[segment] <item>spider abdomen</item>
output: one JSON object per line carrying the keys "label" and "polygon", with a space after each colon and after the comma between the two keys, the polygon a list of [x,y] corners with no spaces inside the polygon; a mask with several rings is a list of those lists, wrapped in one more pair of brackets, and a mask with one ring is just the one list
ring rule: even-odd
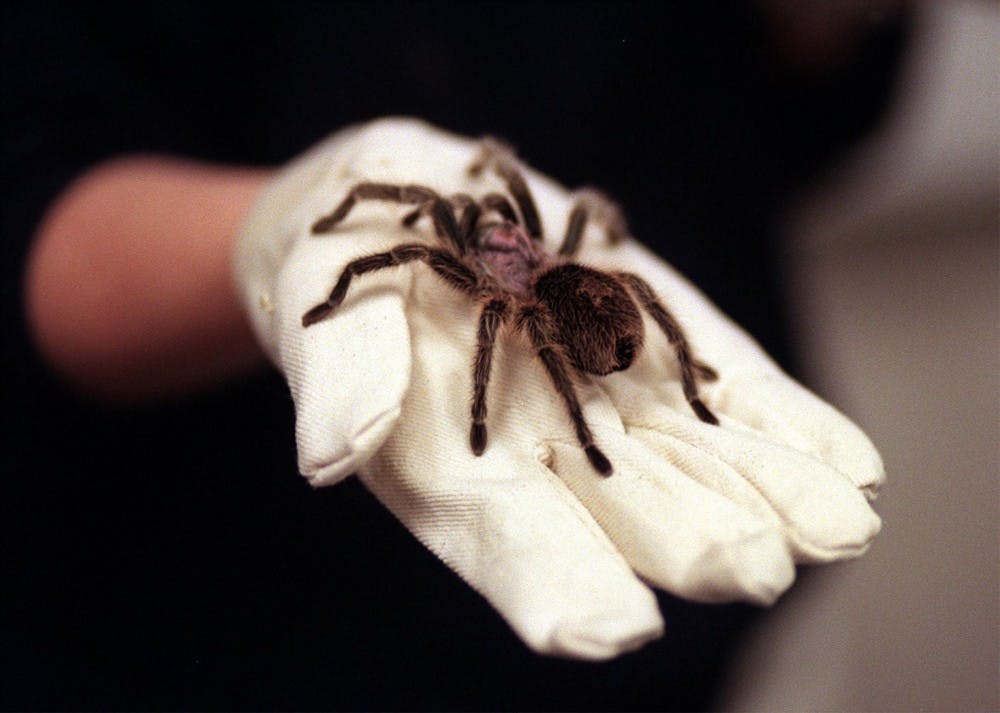
{"label": "spider abdomen", "polygon": [[567,356],[578,371],[598,375],[604,375],[628,368],[641,351],[644,340],[643,322],[637,305],[621,283],[608,274],[574,263],[567,263],[550,268],[539,275],[534,282],[534,297],[546,306],[552,315],[557,338],[565,348]]}

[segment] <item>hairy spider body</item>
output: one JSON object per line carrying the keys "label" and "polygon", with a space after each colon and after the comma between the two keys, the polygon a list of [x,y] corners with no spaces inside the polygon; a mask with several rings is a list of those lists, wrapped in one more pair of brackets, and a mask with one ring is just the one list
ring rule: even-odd
{"label": "hairy spider body", "polygon": [[550,256],[544,251],[539,243],[529,238],[526,232],[517,225],[506,221],[502,223],[483,226],[473,238],[473,251],[474,259],[484,274],[493,280],[501,290],[522,298],[528,297],[532,290],[533,279],[539,267],[551,262]]}
{"label": "hairy spider body", "polygon": [[602,376],[628,368],[641,351],[644,341],[644,329],[641,315],[633,300],[619,281],[610,275],[575,263],[566,263],[549,268],[537,276],[534,286],[534,298],[546,305],[553,319],[556,341],[565,347],[566,356],[579,372]]}
{"label": "hairy spider body", "polygon": [[694,359],[681,328],[642,277],[628,272],[606,273],[572,261],[589,217],[598,217],[613,242],[624,236],[627,230],[619,209],[593,190],[579,193],[558,252],[554,255],[544,250],[542,225],[531,194],[509,148],[487,139],[479,156],[468,169],[474,177],[489,165],[503,178],[518,210],[501,193],[489,193],[478,201],[463,193],[444,198],[428,187],[365,182],[355,185],[333,212],[314,222],[312,233],[329,232],[347,216],[358,200],[373,199],[415,206],[401,221],[411,227],[424,215],[430,216],[441,247],[414,242],[397,245],[388,251],[356,258],[345,266],[327,299],[306,312],[301,320],[306,328],[327,316],[341,304],[354,276],[420,260],[451,286],[481,303],[473,370],[470,446],[475,455],[482,455],[487,445],[487,391],[497,333],[507,324],[526,336],[565,406],[577,438],[592,466],[603,475],[611,475],[612,464],[596,445],[582,412],[570,372],[600,376],[627,369],[640,354],[645,340],[641,308],[653,318],[676,351],[684,395],[698,419],[715,425],[719,422],[698,396],[696,379],[713,380],[715,371]]}

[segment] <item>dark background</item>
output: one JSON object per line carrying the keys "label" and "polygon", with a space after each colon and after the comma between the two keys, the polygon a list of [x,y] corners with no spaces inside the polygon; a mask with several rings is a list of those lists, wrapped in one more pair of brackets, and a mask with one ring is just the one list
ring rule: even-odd
{"label": "dark background", "polygon": [[46,206],[71,177],[97,161],[128,152],[164,152],[223,162],[280,164],[343,124],[387,114],[415,114],[456,132],[501,135],[517,146],[523,159],[567,185],[598,184],[625,204],[634,233],[688,275],[794,373],[794,349],[784,319],[776,230],[789,199],[878,122],[906,34],[905,16],[889,12],[846,27],[841,45],[810,40],[801,12],[774,13],[780,3],[631,4],[257,3],[176,3],[4,4],[2,23],[2,180],[3,454],[0,707],[11,709],[230,708],[243,709],[699,709],[708,707],[733,645],[756,611],[746,606],[701,606],[660,595],[668,630],[663,640],[607,664],[552,660],[529,653],[488,605],[409,536],[354,480],[315,492],[295,472],[292,407],[281,378],[271,371],[168,403],[122,408],[95,404],[59,384],[34,354],[21,317],[21,269],[32,234]]}

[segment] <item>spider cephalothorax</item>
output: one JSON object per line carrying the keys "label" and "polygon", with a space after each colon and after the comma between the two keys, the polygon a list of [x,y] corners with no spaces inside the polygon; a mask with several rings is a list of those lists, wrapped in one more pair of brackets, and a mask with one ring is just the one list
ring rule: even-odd
{"label": "spider cephalothorax", "polygon": [[445,198],[425,186],[365,182],[355,185],[333,212],[313,223],[312,233],[328,232],[344,219],[358,200],[376,199],[415,206],[402,220],[409,227],[426,214],[432,219],[440,247],[418,242],[400,244],[388,251],[357,258],[347,263],[328,298],[302,315],[305,328],[329,315],[343,301],[352,278],[372,271],[420,260],[457,290],[482,303],[473,368],[470,445],[477,456],[486,448],[486,392],[498,328],[508,324],[527,337],[566,407],[578,439],[594,469],[609,476],[613,466],[596,445],[582,413],[570,371],[601,376],[630,367],[645,343],[641,308],[647,311],[676,349],[684,395],[699,419],[715,425],[718,421],[698,397],[696,377],[709,381],[717,376],[711,368],[694,360],[681,328],[645,280],[629,272],[604,272],[573,262],[589,217],[600,220],[614,243],[627,233],[618,207],[594,191],[581,191],[570,215],[562,244],[555,255],[544,250],[542,227],[534,201],[511,151],[498,142],[488,139],[468,172],[474,176],[491,166],[504,180],[518,209],[503,195],[491,192],[477,201],[464,193]]}

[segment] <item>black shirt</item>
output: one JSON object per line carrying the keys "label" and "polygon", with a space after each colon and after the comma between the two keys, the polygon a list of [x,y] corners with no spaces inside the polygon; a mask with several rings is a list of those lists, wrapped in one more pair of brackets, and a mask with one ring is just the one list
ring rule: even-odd
{"label": "black shirt", "polygon": [[625,205],[634,233],[683,271],[794,372],[777,270],[775,229],[791,193],[872,126],[884,102],[903,35],[899,19],[870,25],[843,62],[809,73],[783,61],[761,6],[574,3],[202,3],[4,4],[2,28],[3,335],[5,528],[0,701],[3,708],[518,709],[694,709],[707,707],[751,607],[696,605],[659,593],[667,635],[637,652],[600,665],[538,657],[528,650],[484,601],[410,537],[355,481],[313,492],[295,472],[292,407],[280,377],[270,372],[176,402],[129,409],[95,405],[63,388],[42,366],[25,335],[20,298],[24,251],[45,207],[72,176],[102,159],[132,151],[176,153],[216,161],[278,164],[345,124],[387,114],[416,115],[463,134],[497,134],[512,142],[526,161],[569,186],[597,184]]}

